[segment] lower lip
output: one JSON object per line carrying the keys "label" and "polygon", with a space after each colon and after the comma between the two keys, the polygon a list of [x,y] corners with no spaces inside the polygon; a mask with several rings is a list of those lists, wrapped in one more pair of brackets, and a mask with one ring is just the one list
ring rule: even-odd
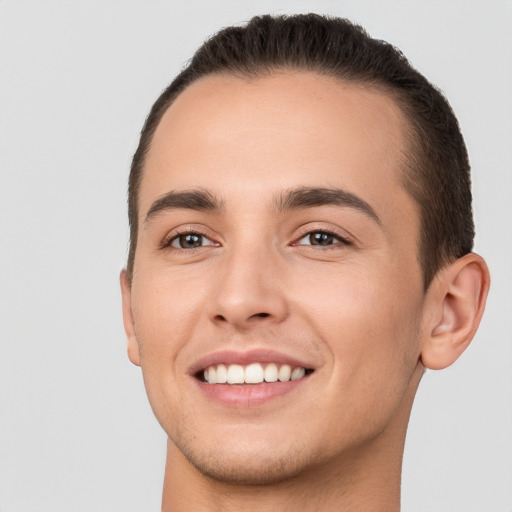
{"label": "lower lip", "polygon": [[232,407],[245,408],[255,407],[263,404],[271,400],[292,392],[309,379],[309,375],[293,381],[253,384],[236,385],[222,384],[211,384],[197,380],[200,389],[209,398],[223,405]]}

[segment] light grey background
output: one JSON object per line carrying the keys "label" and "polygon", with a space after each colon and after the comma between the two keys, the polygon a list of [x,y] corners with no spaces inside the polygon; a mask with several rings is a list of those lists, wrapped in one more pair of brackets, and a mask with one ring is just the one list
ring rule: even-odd
{"label": "light grey background", "polygon": [[248,20],[253,14],[314,11],[345,16],[363,24],[372,35],[395,43],[427,77],[444,90],[458,115],[469,148],[474,174],[475,211],[478,234],[476,248],[488,261],[494,281],[482,327],[468,352],[450,369],[425,375],[414,407],[406,448],[403,482],[403,510],[413,512],[510,512],[512,508],[512,294],[512,1],[234,1],[0,1],[0,508],[1,512],[159,511],[166,441],[147,404],[140,372],[126,360],[117,277],[126,257],[127,237],[125,191],[129,164],[142,123],[152,102],[206,36],[229,24]]}

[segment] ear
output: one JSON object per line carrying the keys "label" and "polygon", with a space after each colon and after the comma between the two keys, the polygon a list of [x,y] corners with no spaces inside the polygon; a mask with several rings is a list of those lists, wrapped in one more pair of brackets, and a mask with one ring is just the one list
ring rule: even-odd
{"label": "ear", "polygon": [[479,325],[485,306],[490,284],[490,275],[485,261],[478,254],[470,253],[452,263],[440,271],[433,282],[428,293],[429,318],[420,357],[424,367],[431,369],[442,369],[454,363],[471,342]]}
{"label": "ear", "polygon": [[120,280],[122,299],[122,307],[124,327],[127,339],[127,351],[129,360],[135,365],[140,366],[140,358],[138,345],[135,332],[134,322],[131,304],[131,286],[127,274],[126,269],[123,269],[120,274]]}

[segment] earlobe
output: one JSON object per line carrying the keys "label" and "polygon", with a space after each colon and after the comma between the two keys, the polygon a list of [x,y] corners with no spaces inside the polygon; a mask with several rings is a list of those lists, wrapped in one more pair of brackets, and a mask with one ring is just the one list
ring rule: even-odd
{"label": "earlobe", "polygon": [[434,283],[429,306],[434,311],[426,331],[427,335],[422,346],[421,361],[426,368],[433,369],[443,369],[453,364],[469,345],[475,334],[480,322],[484,309],[490,283],[489,271],[485,262],[478,254],[470,253],[441,270]]}
{"label": "earlobe", "polygon": [[131,286],[127,274],[126,269],[123,269],[120,274],[120,280],[122,299],[122,310],[124,327],[127,339],[127,351],[129,360],[135,365],[140,366],[140,361],[139,350],[135,332],[134,322],[131,304]]}

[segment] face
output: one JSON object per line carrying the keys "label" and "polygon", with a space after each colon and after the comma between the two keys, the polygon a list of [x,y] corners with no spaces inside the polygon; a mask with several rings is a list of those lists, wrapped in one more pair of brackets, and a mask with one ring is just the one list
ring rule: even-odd
{"label": "face", "polygon": [[382,92],[307,73],[284,73],[249,81],[225,76],[209,76],[189,86],[167,111],[157,129],[147,158],[140,191],[139,228],[132,286],[124,289],[125,312],[131,360],[141,365],[151,406],[171,441],[198,470],[220,480],[259,483],[287,478],[326,464],[338,463],[387,431],[396,422],[417,373],[424,294],[418,256],[419,218],[413,201],[399,183],[405,152],[405,122],[397,106]]}

